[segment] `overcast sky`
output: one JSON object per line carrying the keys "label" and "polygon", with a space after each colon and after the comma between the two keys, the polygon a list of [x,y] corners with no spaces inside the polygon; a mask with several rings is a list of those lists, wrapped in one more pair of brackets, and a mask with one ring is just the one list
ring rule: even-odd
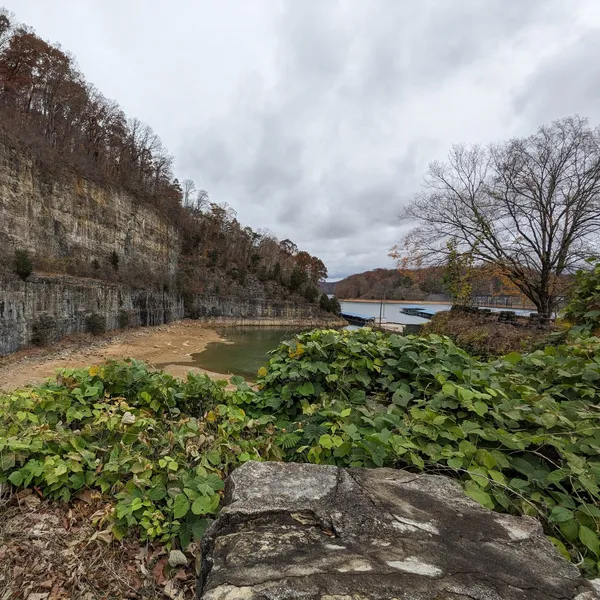
{"label": "overcast sky", "polygon": [[600,124],[600,2],[593,0],[162,0],[4,0],[4,5],[41,36],[74,53],[85,76],[126,111],[151,125],[175,156],[177,177],[194,179],[216,203],[227,202],[236,209],[243,224],[272,230],[279,239],[288,238],[325,261],[332,279],[369,269],[394,265],[386,254],[405,229],[396,218],[401,208],[419,188],[428,162],[444,157],[453,142],[487,142],[532,132],[542,123],[577,112]]}

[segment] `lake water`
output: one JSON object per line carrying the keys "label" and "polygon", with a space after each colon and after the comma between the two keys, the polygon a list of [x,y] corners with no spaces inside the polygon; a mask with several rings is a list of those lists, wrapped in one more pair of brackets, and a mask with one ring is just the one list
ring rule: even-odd
{"label": "lake water", "polygon": [[[268,353],[285,340],[293,337],[306,329],[289,328],[244,327],[219,329],[219,333],[226,341],[209,343],[203,352],[191,354],[192,363],[180,363],[189,366],[194,366],[218,373],[238,375],[250,380],[254,379],[259,368],[269,361]],[[437,312],[450,309],[451,304],[409,304],[385,303],[383,307],[383,318],[392,323],[413,324],[427,323],[427,319],[406,315],[400,312],[402,308],[417,307],[433,312]],[[380,304],[375,302],[341,302],[342,311],[368,317],[379,318]],[[358,329],[358,327],[350,325],[346,329]],[[518,313],[527,313],[530,311],[514,311]]]}
{"label": "lake water", "polygon": [[219,334],[227,341],[209,343],[202,352],[192,354],[193,365],[211,371],[219,373],[238,375],[250,380],[255,379],[258,369],[269,360],[268,352],[276,348],[282,341],[292,338],[303,330],[286,328],[245,327],[243,328],[228,328],[219,330]]}
{"label": "lake water", "polygon": [[[407,308],[421,308],[433,312],[437,312],[451,309],[451,304],[435,304],[383,303],[382,317],[386,322],[406,324],[420,324],[425,323],[429,320],[422,318],[403,314],[401,310]],[[380,314],[380,302],[355,302],[341,301],[342,312],[350,313],[362,316],[379,318]]]}
{"label": "lake water", "polygon": [[[423,318],[407,315],[400,311],[407,308],[421,308],[430,312],[438,313],[437,312],[450,310],[452,304],[444,303],[438,303],[434,304],[424,303],[393,303],[387,302],[383,304],[382,318],[388,323],[413,324],[422,324],[429,321]],[[341,301],[342,312],[354,314],[366,317],[374,317],[379,320],[380,312],[380,302],[345,301]],[[528,315],[533,311],[508,308],[502,308],[492,307],[491,311],[509,310],[521,315]]]}

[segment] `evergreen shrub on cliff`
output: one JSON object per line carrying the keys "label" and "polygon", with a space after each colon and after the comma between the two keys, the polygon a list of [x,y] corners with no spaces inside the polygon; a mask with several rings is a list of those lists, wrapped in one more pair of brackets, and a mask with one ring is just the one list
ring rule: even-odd
{"label": "evergreen shrub on cliff", "polygon": [[28,276],[32,273],[33,269],[33,263],[29,254],[26,250],[17,249],[14,253],[13,269],[15,274],[16,274],[23,280],[27,279]]}
{"label": "evergreen shrub on cliff", "polygon": [[182,548],[201,535],[219,508],[225,475],[247,460],[282,460],[369,468],[384,466],[449,475],[463,482],[465,493],[491,510],[537,516],[558,549],[591,576],[599,573],[600,489],[600,338],[570,338],[566,344],[526,354],[513,353],[494,361],[478,361],[441,336],[403,337],[362,330],[354,331],[312,331],[280,345],[258,375],[256,391],[239,378],[231,380],[237,388],[232,391],[204,376],[191,375],[183,382],[134,361],[63,372],[54,383],[15,392],[0,399],[0,479],[19,487],[34,487],[47,497],[67,501],[87,488],[98,490],[112,507],[97,519],[104,537],[132,534]]}

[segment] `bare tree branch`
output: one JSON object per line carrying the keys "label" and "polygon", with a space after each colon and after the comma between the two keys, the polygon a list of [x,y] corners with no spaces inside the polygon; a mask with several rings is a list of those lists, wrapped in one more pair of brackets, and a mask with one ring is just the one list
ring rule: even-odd
{"label": "bare tree branch", "polygon": [[401,218],[419,222],[405,239],[405,252],[422,264],[440,263],[446,253],[449,240],[461,251],[469,251],[478,262],[496,265],[536,306],[541,315],[548,317],[557,306],[561,276],[580,266],[583,258],[598,251],[600,244],[600,129],[591,129],[586,119],[575,116],[559,120],[541,128],[534,135],[483,148],[479,146],[453,146],[446,163],[432,162],[425,177],[424,189],[406,209]]}

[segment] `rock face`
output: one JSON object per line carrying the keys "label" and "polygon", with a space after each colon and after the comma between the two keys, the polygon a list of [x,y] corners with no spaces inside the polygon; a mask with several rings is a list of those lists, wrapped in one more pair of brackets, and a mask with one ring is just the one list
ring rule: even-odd
{"label": "rock face", "polygon": [[99,315],[108,330],[126,326],[145,326],[158,325],[183,318],[184,307],[182,298],[178,294],[152,290],[137,289],[130,286],[96,280],[63,276],[56,277],[32,276],[27,282],[19,281],[0,282],[0,355],[7,354],[25,346],[43,331],[47,345],[68,334],[87,331],[87,319],[93,314]]}
{"label": "rock face", "polygon": [[322,313],[317,305],[308,303],[302,304],[295,302],[259,297],[253,297],[249,294],[245,297],[225,297],[214,295],[197,295],[191,300],[189,309],[193,317],[218,325],[223,321],[232,322],[242,325],[250,319],[256,319],[260,325],[260,320],[271,319],[285,319],[290,322],[296,319],[328,320],[333,323],[339,321],[342,325],[347,323],[330,314]]}
{"label": "rock face", "polygon": [[[43,329],[47,345],[69,334],[87,331],[89,315],[97,314],[102,318],[107,330],[128,326],[150,326],[164,324],[187,316],[183,298],[180,294],[153,289],[141,289],[126,285],[91,279],[66,276],[48,276],[32,275],[25,281],[15,280],[0,282],[0,356],[13,352],[31,343]],[[248,325],[289,325],[331,327],[345,323],[331,315],[322,315],[316,305],[247,298],[220,298],[213,296],[199,296],[194,298],[194,304],[198,310],[195,316],[214,326]]]}
{"label": "rock face", "polygon": [[174,279],[179,257],[181,242],[178,230],[146,203],[138,202],[129,194],[104,187],[74,174],[63,173],[60,177],[38,165],[28,153],[15,147],[0,134],[0,248],[11,253],[14,249],[26,249],[33,255],[44,259],[49,267],[55,262],[64,265],[69,262],[90,266],[93,260],[103,267],[109,265],[113,251],[118,255],[120,272],[126,273],[129,279],[137,278],[142,285],[151,280],[170,282]]}
{"label": "rock face", "polygon": [[[253,275],[226,297],[215,295],[189,295],[185,300],[177,291],[177,278],[182,244],[180,232],[169,219],[129,193],[104,186],[64,169],[51,169],[39,165],[25,149],[16,147],[0,132],[0,356],[12,352],[40,339],[40,330],[48,344],[68,334],[86,331],[89,317],[96,314],[109,330],[119,327],[157,325],[188,316],[212,321],[217,325],[224,324],[265,324],[268,319],[284,319],[288,322],[326,319],[316,304],[277,300],[277,289],[271,290]],[[21,281],[12,271],[15,250],[27,250],[33,259],[36,273]],[[331,317],[332,324],[344,324]]]}
{"label": "rock face", "polygon": [[542,533],[539,523],[531,518],[519,518],[494,513],[469,500],[456,482],[442,476],[418,475],[391,469],[341,469],[329,466],[249,462],[234,472],[227,481],[225,509],[203,539],[203,585],[200,597],[209,600],[281,600],[285,599],[370,600],[599,600],[593,586],[579,575],[577,568],[562,559]]}

